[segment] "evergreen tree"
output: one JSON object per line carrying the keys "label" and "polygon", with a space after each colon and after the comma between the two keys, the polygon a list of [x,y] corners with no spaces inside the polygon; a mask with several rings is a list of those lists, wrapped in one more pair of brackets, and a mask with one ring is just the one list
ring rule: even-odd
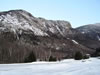
{"label": "evergreen tree", "polygon": [[85,54],[83,57],[83,59],[89,59],[90,58],[90,54]]}
{"label": "evergreen tree", "polygon": [[49,61],[56,61],[56,58],[55,58],[51,56],[50,55]]}
{"label": "evergreen tree", "polygon": [[77,60],[81,60],[83,57],[82,53],[79,51],[78,50],[75,54],[74,59]]}
{"label": "evergreen tree", "polygon": [[36,61],[36,57],[34,53],[32,51],[27,58],[26,58],[24,62],[31,62]]}

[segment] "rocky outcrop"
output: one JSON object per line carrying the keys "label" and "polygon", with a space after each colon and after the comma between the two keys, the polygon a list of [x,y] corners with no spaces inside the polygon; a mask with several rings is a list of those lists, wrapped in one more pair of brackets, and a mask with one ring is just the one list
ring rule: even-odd
{"label": "rocky outcrop", "polygon": [[62,21],[58,20],[57,21],[42,19],[44,18],[38,18],[34,17],[29,13],[23,10],[10,10],[12,11],[4,12],[0,13],[0,22],[2,26],[1,27],[3,28],[0,28],[2,30],[8,29],[13,32],[16,33],[22,34],[20,33],[24,30],[28,30],[32,31],[35,35],[40,36],[49,36],[51,32],[53,34],[54,34],[58,35],[56,34],[60,35],[65,36],[69,28],[70,30],[71,26],[70,23],[66,21]]}

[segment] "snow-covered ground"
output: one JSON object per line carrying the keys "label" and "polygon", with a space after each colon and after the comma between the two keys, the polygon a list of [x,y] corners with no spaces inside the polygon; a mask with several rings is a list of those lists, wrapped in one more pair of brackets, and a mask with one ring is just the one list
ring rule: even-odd
{"label": "snow-covered ground", "polygon": [[0,75],[100,75],[100,59],[96,58],[91,58],[91,59],[76,61],[78,60],[69,59],[58,62],[37,62],[22,64],[24,63],[18,64],[0,64]]}

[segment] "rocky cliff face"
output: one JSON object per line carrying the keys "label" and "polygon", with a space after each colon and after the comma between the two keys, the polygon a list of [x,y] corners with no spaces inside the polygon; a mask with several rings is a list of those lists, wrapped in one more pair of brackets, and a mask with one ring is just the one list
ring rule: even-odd
{"label": "rocky cliff face", "polygon": [[70,23],[66,21],[62,21],[58,20],[57,21],[42,19],[44,18],[38,18],[34,17],[29,13],[23,10],[10,10],[12,11],[4,12],[0,13],[0,22],[2,26],[2,28],[0,28],[2,30],[8,29],[13,32],[16,33],[22,34],[20,33],[24,31],[22,30],[26,30],[26,31],[28,30],[32,31],[35,35],[40,36],[49,36],[51,32],[51,34],[53,34],[65,36],[69,28],[70,30],[71,26]]}
{"label": "rocky cliff face", "polygon": [[2,12],[0,14],[0,63],[9,63],[24,62],[27,57],[30,56],[30,55],[33,51],[35,55],[38,60],[49,60],[50,55],[51,56],[55,57],[59,60],[65,58],[69,58],[73,57],[76,51],[80,51],[84,54],[88,53],[92,54],[93,52],[93,50],[88,48],[81,44],[73,38],[77,34],[81,34],[81,32],[77,31],[78,30],[72,28],[70,23],[66,21],[56,20],[57,21],[42,19],[44,18],[37,18],[33,16],[29,13],[23,10],[10,10],[12,11]]}

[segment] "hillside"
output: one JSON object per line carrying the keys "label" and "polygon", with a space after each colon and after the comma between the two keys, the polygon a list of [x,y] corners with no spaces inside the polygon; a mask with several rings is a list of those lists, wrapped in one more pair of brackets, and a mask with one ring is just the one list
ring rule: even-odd
{"label": "hillside", "polygon": [[11,11],[0,12],[0,47],[0,63],[14,63],[25,62],[28,58],[32,52],[33,54],[34,52],[34,56],[35,54],[37,60],[44,60],[48,61],[50,56],[52,56],[56,58],[58,60],[60,60],[64,58],[70,58],[74,57],[75,53],[78,51],[82,52],[84,54],[91,54],[94,52],[93,50],[88,48],[75,40],[73,37],[82,33],[77,30],[72,28],[71,24],[67,21],[59,20],[47,20],[43,18],[37,18],[33,16],[28,12],[24,10],[9,10]]}
{"label": "hillside", "polygon": [[95,23],[97,24],[92,24],[86,25],[76,28],[77,30],[81,32],[84,36],[84,40],[82,39],[79,40],[78,37],[76,40],[85,46],[89,47],[90,48],[94,48],[95,49],[100,47],[100,23]]}

